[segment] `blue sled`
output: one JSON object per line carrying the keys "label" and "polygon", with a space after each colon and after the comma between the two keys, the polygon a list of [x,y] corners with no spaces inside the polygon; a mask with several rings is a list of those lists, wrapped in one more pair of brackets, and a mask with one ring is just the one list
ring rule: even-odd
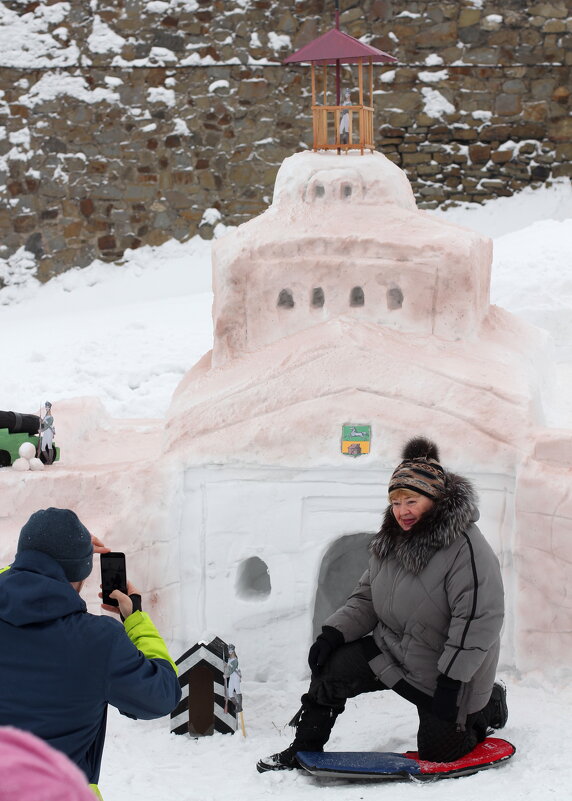
{"label": "blue sled", "polygon": [[396,753],[388,752],[298,752],[296,756],[301,766],[309,773],[315,776],[332,778],[386,780],[391,779],[408,779],[416,781],[434,781],[438,779],[467,775],[493,767],[506,761],[514,755],[516,748],[506,740],[495,738],[487,738],[461,759],[446,763],[431,762],[419,759],[417,752]]}

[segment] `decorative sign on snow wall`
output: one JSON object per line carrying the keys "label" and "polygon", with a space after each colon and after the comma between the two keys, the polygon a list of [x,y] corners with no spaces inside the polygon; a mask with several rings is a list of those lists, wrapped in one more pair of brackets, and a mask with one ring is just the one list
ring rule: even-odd
{"label": "decorative sign on snow wall", "polygon": [[343,454],[354,457],[370,453],[371,431],[371,425],[347,424],[342,425],[342,433],[341,450]]}
{"label": "decorative sign on snow wall", "polygon": [[[241,711],[241,704],[235,702],[243,697],[239,694],[240,686],[234,688],[233,694],[228,694],[229,674],[228,666],[235,649],[217,637],[209,643],[199,642],[193,646],[176,661],[179,671],[179,680],[182,690],[182,699],[171,715],[171,732],[178,734],[188,734],[194,737],[212,735],[215,731],[223,733],[235,733],[237,726],[237,711]],[[233,703],[233,696],[240,696]]]}

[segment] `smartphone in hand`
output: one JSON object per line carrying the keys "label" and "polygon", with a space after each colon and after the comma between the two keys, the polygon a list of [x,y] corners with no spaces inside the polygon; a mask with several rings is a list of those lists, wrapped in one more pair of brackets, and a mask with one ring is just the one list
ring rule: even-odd
{"label": "smartphone in hand", "polygon": [[118,606],[118,600],[109,597],[110,593],[117,589],[127,594],[127,584],[125,554],[120,552],[109,552],[100,554],[102,593],[102,600],[105,605]]}

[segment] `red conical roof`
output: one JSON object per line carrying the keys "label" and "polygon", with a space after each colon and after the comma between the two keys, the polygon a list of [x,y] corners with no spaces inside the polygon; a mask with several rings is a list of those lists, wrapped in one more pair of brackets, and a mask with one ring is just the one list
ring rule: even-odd
{"label": "red conical roof", "polygon": [[389,54],[376,48],[361,42],[336,28],[333,28],[286,58],[283,63],[315,62],[328,63],[334,63],[338,61],[346,63],[355,63],[362,59],[377,62],[394,62],[398,60]]}

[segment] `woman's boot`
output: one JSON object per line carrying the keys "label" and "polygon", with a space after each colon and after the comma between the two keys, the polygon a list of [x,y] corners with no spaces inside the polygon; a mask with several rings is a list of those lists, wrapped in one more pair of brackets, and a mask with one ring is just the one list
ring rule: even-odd
{"label": "woman's boot", "polygon": [[273,770],[280,770],[292,769],[300,767],[295,756],[298,751],[322,751],[324,745],[328,740],[333,726],[339,712],[330,707],[321,706],[306,700],[291,723],[296,727],[295,737],[290,746],[283,751],[262,759],[257,764],[257,771],[262,772]]}

